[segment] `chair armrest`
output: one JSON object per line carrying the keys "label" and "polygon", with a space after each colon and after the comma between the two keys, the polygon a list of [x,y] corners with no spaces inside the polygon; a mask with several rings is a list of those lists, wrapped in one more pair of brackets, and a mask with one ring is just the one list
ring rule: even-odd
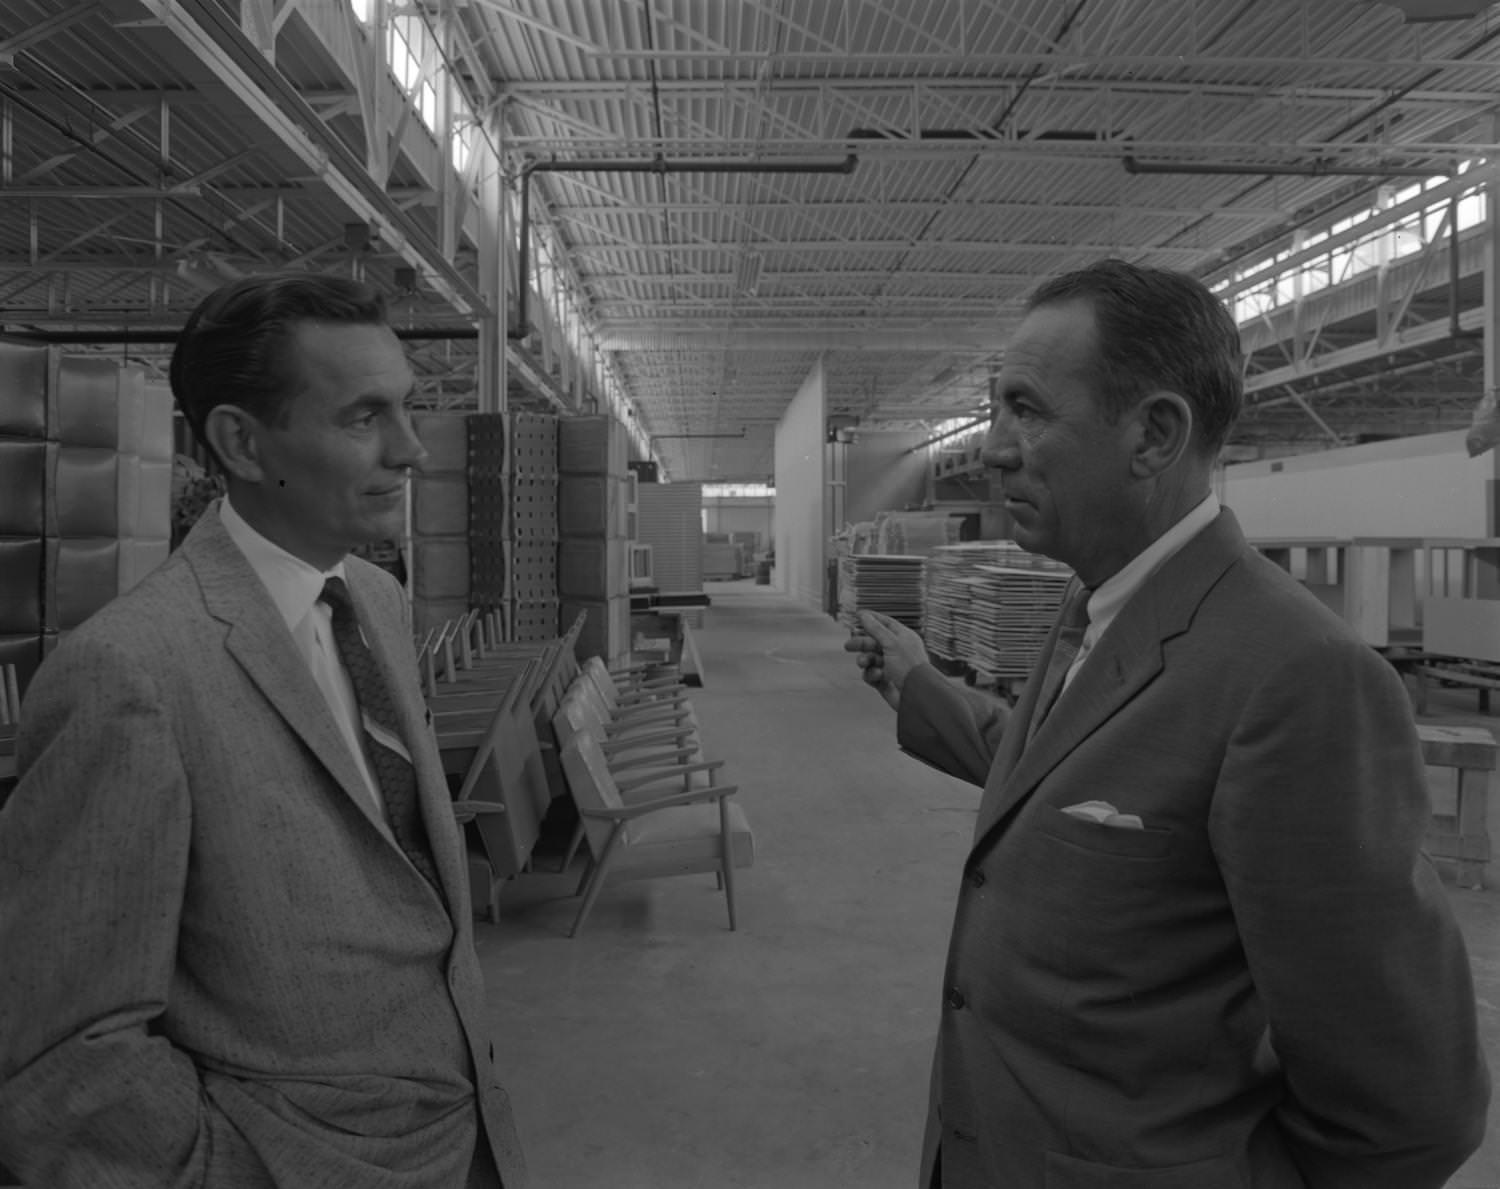
{"label": "chair armrest", "polygon": [[463,823],[473,820],[477,816],[492,814],[502,814],[508,811],[503,803],[468,800],[454,800],[452,807],[456,821]]}
{"label": "chair armrest", "polygon": [[651,799],[619,808],[588,808],[579,810],[581,816],[616,821],[625,821],[660,809],[710,800],[721,800],[737,792],[738,786],[719,786],[692,790]]}
{"label": "chair armrest", "polygon": [[640,718],[661,717],[666,715],[687,713],[693,709],[687,699],[674,702],[646,703],[615,703],[611,708],[612,715],[617,718]]}
{"label": "chair armrest", "polygon": [[677,670],[677,666],[669,662],[657,660],[626,663],[614,666],[607,666],[607,670],[613,676],[635,676],[653,679],[648,676],[653,673],[660,675],[669,675]]}
{"label": "chair armrest", "polygon": [[684,687],[675,687],[668,689],[617,689],[616,699],[634,705],[641,705],[685,701],[689,697]]}
{"label": "chair armrest", "polygon": [[686,764],[679,764],[624,781],[617,781],[616,786],[621,793],[668,780],[674,780],[682,776],[697,772],[712,772],[724,767],[725,760],[714,760]]}
{"label": "chair armrest", "polygon": [[693,704],[683,697],[671,700],[663,699],[658,702],[622,702],[618,699],[613,700],[612,710],[616,718],[649,718],[653,714],[683,714],[693,708]]}
{"label": "chair armrest", "polygon": [[681,747],[681,741],[692,736],[694,732],[691,728],[685,727],[658,731],[642,732],[632,736],[600,741],[601,750],[608,756],[616,752],[636,749],[642,746],[663,743],[675,743]]}
{"label": "chair armrest", "polygon": [[681,761],[700,753],[698,747],[694,745],[659,751],[652,751],[638,757],[607,758],[607,765],[612,772],[622,772],[628,769],[637,769],[645,767],[668,765],[663,771],[671,771],[674,775],[688,766]]}
{"label": "chair armrest", "polygon": [[612,714],[605,725],[607,730],[614,730],[620,727],[640,727],[660,723],[680,723],[693,715],[693,709],[689,705],[675,710],[670,706],[663,706],[664,713],[646,714]]}

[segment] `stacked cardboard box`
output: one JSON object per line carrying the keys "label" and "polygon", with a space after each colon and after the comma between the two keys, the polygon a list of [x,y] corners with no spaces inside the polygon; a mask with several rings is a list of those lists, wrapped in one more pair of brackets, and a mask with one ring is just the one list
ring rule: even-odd
{"label": "stacked cardboard box", "polygon": [[565,630],[581,611],[588,613],[578,646],[580,657],[597,655],[612,663],[627,657],[630,650],[630,626],[627,515],[628,441],[624,427],[612,417],[600,415],[565,419],[559,423],[558,456],[560,475],[558,522],[560,537],[558,549],[559,630]]}
{"label": "stacked cardboard box", "polygon": [[16,664],[23,689],[44,655],[68,632],[167,558],[171,541],[172,398],[166,384],[147,381],[143,369],[100,357],[63,357],[53,348],[0,344],[0,661]]}
{"label": "stacked cardboard box", "polygon": [[470,605],[470,561],[466,419],[462,413],[420,413],[413,416],[413,427],[427,452],[422,471],[414,476],[412,484],[412,579],[414,631],[421,634],[465,613]]}

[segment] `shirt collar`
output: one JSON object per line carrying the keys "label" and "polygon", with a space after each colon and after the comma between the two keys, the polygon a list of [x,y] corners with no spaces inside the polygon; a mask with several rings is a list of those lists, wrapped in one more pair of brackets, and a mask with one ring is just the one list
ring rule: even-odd
{"label": "shirt collar", "polygon": [[1119,571],[1094,590],[1088,601],[1089,626],[1087,635],[1097,638],[1117,615],[1133,594],[1143,586],[1151,574],[1217,518],[1221,508],[1216,495],[1211,491],[1204,499]]}
{"label": "shirt collar", "polygon": [[258,532],[234,509],[229,497],[225,495],[220,508],[220,520],[231,539],[240,550],[266,588],[289,630],[294,631],[319,599],[325,582],[330,577],[345,578],[345,566],[342,560],[325,573],[293,555]]}

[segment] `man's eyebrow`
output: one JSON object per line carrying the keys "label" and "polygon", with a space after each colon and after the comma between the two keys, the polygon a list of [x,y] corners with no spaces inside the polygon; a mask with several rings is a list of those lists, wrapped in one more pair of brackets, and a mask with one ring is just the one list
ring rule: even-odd
{"label": "man's eyebrow", "polygon": [[393,397],[383,394],[373,393],[361,395],[343,407],[346,412],[362,411],[367,409],[388,407],[394,405],[402,405],[414,395],[416,390],[414,385],[400,397]]}

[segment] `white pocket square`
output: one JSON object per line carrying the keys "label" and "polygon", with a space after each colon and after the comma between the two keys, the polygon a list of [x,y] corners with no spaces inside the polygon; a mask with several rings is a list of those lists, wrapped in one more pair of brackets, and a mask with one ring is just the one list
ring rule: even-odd
{"label": "white pocket square", "polygon": [[1062,808],[1061,812],[1070,816],[1107,827],[1140,830],[1145,829],[1142,820],[1138,815],[1119,813],[1113,805],[1107,802],[1094,800]]}

